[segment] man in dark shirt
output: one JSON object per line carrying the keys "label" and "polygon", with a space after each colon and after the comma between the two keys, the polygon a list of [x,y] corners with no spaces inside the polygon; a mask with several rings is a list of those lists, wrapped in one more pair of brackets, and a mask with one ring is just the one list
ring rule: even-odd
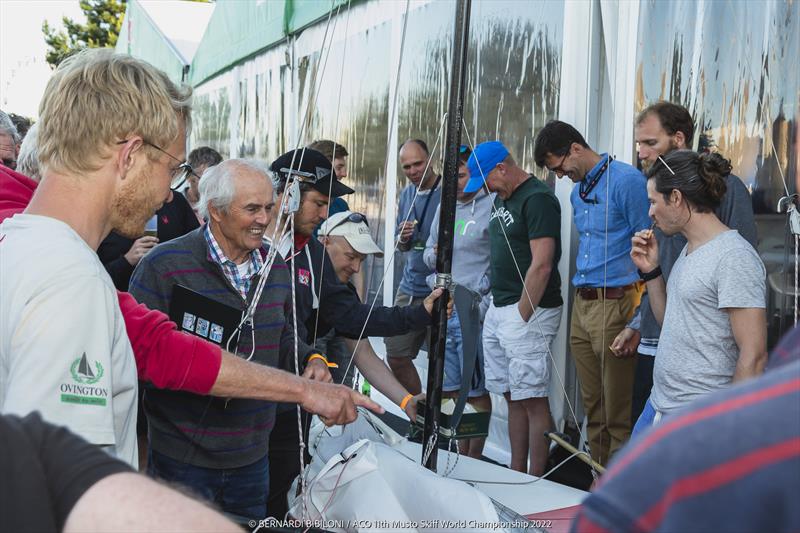
{"label": "man in dark shirt", "polygon": [[[182,328],[236,350],[241,357],[267,366],[280,367],[280,357],[292,358],[295,338],[292,331],[290,277],[286,264],[278,257],[264,277],[263,293],[258,290],[262,277],[260,273],[269,253],[262,240],[273,211],[274,196],[265,163],[256,160],[228,159],[207,171],[201,183],[199,208],[208,222],[204,227],[156,248],[137,267],[131,279],[131,292],[140,302],[164,312],[175,311],[175,286],[184,286],[205,296],[204,303],[188,309],[176,308],[182,317]],[[148,473],[162,479],[183,484],[217,505],[230,516],[242,518],[242,523],[263,518],[267,495],[268,452],[269,433],[275,422],[276,403],[244,400],[212,400],[203,396],[162,390],[148,390],[144,403],[150,434],[148,441]],[[209,320],[213,316],[203,314],[205,307],[215,304],[224,306],[226,314],[238,321],[257,298],[255,310],[241,334]],[[305,367],[304,377],[329,376],[327,366],[318,359],[312,359],[312,348],[299,341],[300,364]]]}
{"label": "man in dark shirt", "polygon": [[483,337],[487,390],[504,396],[508,404],[511,451],[511,468],[537,476],[543,475],[548,453],[548,441],[541,435],[552,428],[548,397],[550,384],[550,347],[559,327],[562,313],[561,281],[557,266],[561,255],[560,204],[550,188],[543,182],[521,168],[500,141],[489,141],[477,145],[468,162],[470,180],[464,189],[466,193],[476,192],[485,184],[488,190],[497,194],[489,223],[491,257],[492,301],[486,314]]}
{"label": "man in dark shirt", "polygon": [[[340,183],[333,172],[331,162],[322,154],[312,149],[305,148],[285,153],[270,165],[277,194],[275,203],[278,210],[282,206],[284,194],[296,199],[294,218],[294,235],[287,233],[278,237],[277,247],[291,269],[296,296],[297,336],[310,344],[333,328],[342,336],[355,339],[370,336],[391,336],[426,327],[430,324],[433,304],[442,290],[434,290],[421,304],[403,307],[370,306],[362,303],[355,292],[339,280],[323,245],[317,240],[312,238],[313,232],[326,217],[330,198],[352,193],[352,189]],[[286,511],[286,495],[292,481],[299,472],[299,437],[295,405],[279,407],[269,446],[270,480],[268,511],[270,515],[282,518]],[[283,227],[287,214],[279,213],[274,219],[279,228]],[[287,182],[291,177],[295,184],[287,193]],[[273,231],[271,226],[264,236],[271,236]]]}
{"label": "man in dark shirt", "polygon": [[109,530],[189,530],[240,531],[235,525],[218,513],[175,491],[133,472],[129,466],[63,428],[45,423],[37,412],[23,418],[0,415],[0,476],[4,480],[0,487],[0,531],[19,532]]}

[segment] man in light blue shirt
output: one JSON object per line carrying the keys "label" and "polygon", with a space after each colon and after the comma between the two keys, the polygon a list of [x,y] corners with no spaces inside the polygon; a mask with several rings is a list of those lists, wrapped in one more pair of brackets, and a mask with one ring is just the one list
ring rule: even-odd
{"label": "man in light blue shirt", "polygon": [[643,289],[638,272],[630,257],[631,238],[635,232],[650,227],[645,177],[634,167],[614,160],[610,155],[595,153],[575,128],[561,121],[551,121],[537,135],[535,150],[536,163],[561,177],[566,176],[576,183],[570,198],[579,239],[575,275],[572,280],[576,290],[571,319],[570,346],[580,381],[584,406],[588,420],[588,435],[593,458],[602,464],[629,438],[631,429],[630,410],[636,359],[630,356],[615,355],[608,347],[630,319],[639,303]]}

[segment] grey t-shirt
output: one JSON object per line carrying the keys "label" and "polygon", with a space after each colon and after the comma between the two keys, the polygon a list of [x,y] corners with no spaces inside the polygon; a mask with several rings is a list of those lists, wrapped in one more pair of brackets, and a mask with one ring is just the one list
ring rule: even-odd
{"label": "grey t-shirt", "polygon": [[[758,243],[757,230],[754,217],[750,193],[740,178],[731,174],[726,177],[726,192],[722,199],[720,206],[714,212],[722,223],[732,229],[737,230],[756,250]],[[653,315],[649,305],[649,298],[645,295],[640,306],[641,316],[641,323],[639,329],[642,338],[639,347],[639,353],[646,355],[655,355],[658,345],[661,328]],[[659,228],[654,228],[659,247],[659,260],[663,273],[664,279],[668,281],[671,269],[678,256],[684,248],[687,242],[684,236],[680,234],[669,236],[664,235]]]}
{"label": "grey t-shirt", "polygon": [[764,308],[766,299],[766,273],[763,263],[754,248],[736,230],[727,230],[687,255],[685,246],[673,267],[667,285],[667,301],[664,321],[655,361],[651,402],[658,411],[668,412],[682,406],[700,396],[723,387],[732,381],[739,355],[739,349],[736,343],[726,308]]}

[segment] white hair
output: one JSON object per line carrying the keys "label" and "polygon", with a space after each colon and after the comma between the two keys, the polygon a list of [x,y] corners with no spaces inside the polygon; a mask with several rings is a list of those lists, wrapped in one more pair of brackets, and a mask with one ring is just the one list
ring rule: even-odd
{"label": "white hair", "polygon": [[15,143],[19,143],[21,138],[16,127],[11,119],[9,115],[2,111],[0,111],[0,132],[6,133],[10,135]]}
{"label": "white hair", "polygon": [[243,168],[262,174],[267,181],[271,183],[269,167],[266,163],[253,159],[228,159],[214,166],[208,168],[203,174],[199,182],[199,200],[197,206],[200,216],[206,220],[210,220],[210,206],[226,213],[235,195],[234,177],[239,170]]}
{"label": "white hair", "polygon": [[39,182],[41,178],[38,156],[38,122],[32,125],[29,130],[22,143],[17,159],[17,166],[16,171],[27,176],[35,181]]}

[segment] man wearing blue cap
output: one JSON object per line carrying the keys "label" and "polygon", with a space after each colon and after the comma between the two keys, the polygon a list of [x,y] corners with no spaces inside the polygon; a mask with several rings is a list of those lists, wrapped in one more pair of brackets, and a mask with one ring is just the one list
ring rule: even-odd
{"label": "man wearing blue cap", "polygon": [[575,128],[561,121],[550,121],[537,135],[534,151],[535,162],[560,177],[566,176],[579,186],[573,188],[570,198],[579,239],[575,275],[572,280],[576,290],[570,325],[570,347],[580,381],[584,406],[588,420],[588,436],[593,458],[603,465],[629,437],[631,429],[631,401],[636,362],[634,353],[612,352],[609,346],[630,319],[639,303],[643,288],[636,269],[630,257],[631,238],[635,232],[650,227],[649,208],[645,177],[634,167],[593,151]]}
{"label": "man wearing blue cap", "polygon": [[552,426],[548,399],[550,346],[558,330],[562,313],[561,282],[557,266],[560,256],[560,204],[548,186],[519,167],[501,142],[491,141],[477,145],[468,162],[470,180],[464,189],[465,193],[475,192],[485,184],[490,191],[497,193],[489,225],[491,256],[492,301],[486,315],[483,334],[486,386],[489,391],[504,395],[508,403],[512,469],[540,476],[544,471],[548,453],[548,443],[542,434]]}

